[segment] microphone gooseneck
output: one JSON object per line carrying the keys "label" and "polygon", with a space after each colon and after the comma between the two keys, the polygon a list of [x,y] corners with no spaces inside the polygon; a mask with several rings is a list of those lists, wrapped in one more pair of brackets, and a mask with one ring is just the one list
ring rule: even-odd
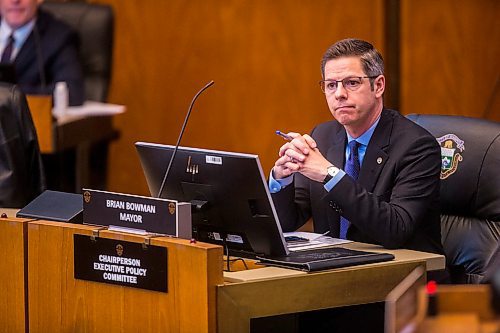
{"label": "microphone gooseneck", "polygon": [[165,173],[160,188],[158,192],[157,198],[161,197],[167,179],[179,146],[184,132],[189,118],[194,104],[200,94],[208,88],[214,84],[214,81],[212,80],[201,89],[197,93],[192,100],[182,126],[177,142]]}
{"label": "microphone gooseneck", "polygon": [[37,64],[39,73],[41,88],[42,91],[45,91],[47,85],[46,80],[43,62],[43,52],[41,46],[41,40],[37,25],[36,26],[36,22],[33,28],[33,32],[35,41],[36,52]]}

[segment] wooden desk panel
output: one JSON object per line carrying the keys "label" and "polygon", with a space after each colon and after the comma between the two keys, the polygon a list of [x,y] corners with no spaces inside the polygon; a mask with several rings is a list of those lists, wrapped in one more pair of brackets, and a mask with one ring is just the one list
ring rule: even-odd
{"label": "wooden desk panel", "polygon": [[[41,221],[32,223],[28,227],[29,247],[30,332],[88,332],[215,332],[216,328],[216,285],[222,284],[222,247],[201,243],[189,244],[189,241],[162,237],[151,239],[151,245],[168,247],[168,293],[164,293],[107,284],[73,279],[73,234],[91,235],[96,227]],[[101,233],[101,237],[137,242],[144,242],[144,237],[105,231]]]}
{"label": "wooden desk panel", "polygon": [[102,141],[109,141],[118,138],[118,131],[113,128],[112,119],[113,116],[79,116],[67,115],[59,118],[55,124],[55,143],[56,151],[61,151],[74,148],[78,148],[82,145],[96,143]]}
{"label": "wooden desk panel", "polygon": [[250,332],[250,319],[254,318],[324,309],[329,308],[384,301],[387,294],[407,276],[411,271],[420,266],[428,270],[442,270],[445,266],[445,256],[435,254],[409,250],[387,250],[380,246],[355,242],[341,245],[356,250],[391,253],[396,257],[393,261],[356,266],[313,273],[274,267],[266,267],[236,272],[224,273],[226,284],[219,286],[217,291],[218,301],[217,308],[218,332]]}
{"label": "wooden desk panel", "polygon": [[0,220],[0,243],[2,246],[2,258],[0,261],[0,278],[1,276],[0,291],[1,298],[0,307],[0,332],[18,333],[22,333],[26,332],[27,324],[27,317],[25,317],[27,292],[27,277],[26,273],[27,263],[26,243],[27,223],[28,219],[18,219],[6,218]]}
{"label": "wooden desk panel", "polygon": [[29,95],[27,98],[33,120],[37,133],[41,153],[46,154],[50,154],[63,151],[69,149],[77,148],[83,144],[94,143],[114,139],[118,137],[118,131],[113,128],[112,121],[112,116],[81,116],[67,115],[60,117],[56,120],[52,117],[52,96],[47,96]]}
{"label": "wooden desk panel", "polygon": [[390,262],[358,266],[313,273],[300,272],[296,275],[276,277],[261,280],[237,283],[228,283],[218,287],[217,298],[218,333],[231,332],[250,332],[250,319],[254,318],[316,310],[321,309],[383,301],[389,292],[407,275],[418,266],[423,266],[425,262],[395,262]]}
{"label": "wooden desk panel", "polygon": [[46,96],[30,95],[26,96],[32,117],[37,133],[40,150],[43,153],[52,153],[55,151],[53,127],[52,110],[52,100],[51,96]]}
{"label": "wooden desk panel", "polygon": [[500,318],[494,311],[492,307],[492,291],[489,285],[439,285],[435,294],[436,306],[436,314],[432,316],[428,316],[428,296],[424,287],[421,287],[417,295],[418,308],[417,321],[406,323],[403,319],[402,323],[407,325],[401,328],[406,331],[410,327],[417,333],[436,333],[440,332],[455,333],[473,333],[500,332]]}
{"label": "wooden desk panel", "polygon": [[[112,116],[65,115],[55,119],[52,115],[52,100],[51,96],[43,96],[29,95],[27,98],[33,120],[37,133],[41,153],[47,155],[55,154],[70,150],[74,150],[76,154],[76,161],[75,165],[62,165],[59,171],[63,173],[71,172],[70,177],[75,177],[75,185],[74,192],[79,194],[83,187],[88,187],[92,186],[90,179],[90,159],[91,147],[96,144],[105,144],[119,137],[119,131],[113,127]],[[67,191],[67,189],[60,189],[57,185],[47,184],[54,187],[50,189]],[[105,169],[93,172],[106,172],[106,167]],[[106,184],[97,184],[100,186],[106,186]],[[101,158],[106,158],[106,156],[101,156]],[[102,177],[106,180],[106,175]]]}

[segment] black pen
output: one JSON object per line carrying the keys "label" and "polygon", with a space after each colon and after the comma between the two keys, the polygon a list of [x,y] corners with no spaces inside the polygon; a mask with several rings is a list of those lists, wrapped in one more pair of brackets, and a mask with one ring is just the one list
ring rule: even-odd
{"label": "black pen", "polygon": [[289,135],[280,131],[281,130],[276,130],[276,132],[275,133],[280,136],[286,140],[290,141],[294,140],[292,139],[294,138]]}

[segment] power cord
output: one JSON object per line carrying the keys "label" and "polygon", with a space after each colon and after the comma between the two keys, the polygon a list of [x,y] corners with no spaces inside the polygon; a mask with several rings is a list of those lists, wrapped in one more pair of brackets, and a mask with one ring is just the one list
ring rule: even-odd
{"label": "power cord", "polygon": [[223,271],[230,272],[231,272],[231,263],[238,261],[241,261],[243,264],[246,270],[248,270],[249,269],[247,264],[245,260],[243,258],[239,257],[232,259],[230,259],[229,250],[229,249],[225,240],[224,239],[223,244],[224,250],[226,258],[226,269]]}

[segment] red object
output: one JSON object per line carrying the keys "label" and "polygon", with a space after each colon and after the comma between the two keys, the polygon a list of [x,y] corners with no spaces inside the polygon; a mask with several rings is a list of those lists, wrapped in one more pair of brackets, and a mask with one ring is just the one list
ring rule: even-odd
{"label": "red object", "polygon": [[190,241],[191,244],[196,244],[196,239],[192,238]]}
{"label": "red object", "polygon": [[437,284],[436,282],[431,280],[431,281],[428,282],[426,286],[426,290],[428,295],[434,295],[437,291]]}
{"label": "red object", "polygon": [[427,315],[433,317],[431,316],[436,316],[438,313],[438,299],[437,288],[437,284],[436,282],[431,280],[427,283],[426,288],[427,293],[428,297],[427,310]]}

